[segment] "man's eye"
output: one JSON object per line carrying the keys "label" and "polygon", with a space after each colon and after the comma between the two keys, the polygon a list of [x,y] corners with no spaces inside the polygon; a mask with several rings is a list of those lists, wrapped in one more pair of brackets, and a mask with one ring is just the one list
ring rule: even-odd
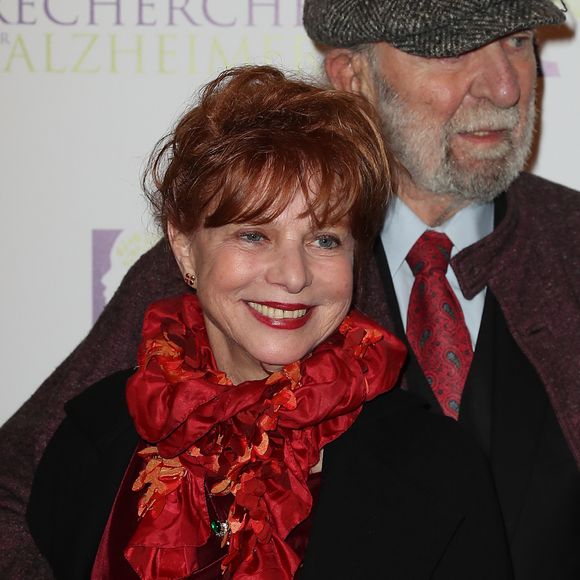
{"label": "man's eye", "polygon": [[257,243],[263,241],[265,238],[265,236],[259,232],[254,231],[250,231],[248,232],[244,232],[239,235],[241,239],[250,243]]}
{"label": "man's eye", "polygon": [[333,249],[339,246],[340,242],[335,236],[327,235],[321,235],[316,238],[315,242],[318,247],[322,249]]}
{"label": "man's eye", "polygon": [[519,49],[524,48],[531,45],[533,38],[532,34],[519,34],[515,35],[511,35],[506,39],[509,44],[512,48]]}

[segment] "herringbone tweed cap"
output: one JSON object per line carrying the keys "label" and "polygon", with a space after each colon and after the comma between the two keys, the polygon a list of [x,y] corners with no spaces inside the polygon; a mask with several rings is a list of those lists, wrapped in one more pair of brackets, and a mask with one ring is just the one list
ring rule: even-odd
{"label": "herringbone tweed cap", "polygon": [[424,57],[448,57],[463,54],[511,33],[564,22],[564,13],[549,0],[304,0],[304,26],[311,39],[321,44],[334,47],[349,47],[371,42],[385,41],[406,52]]}

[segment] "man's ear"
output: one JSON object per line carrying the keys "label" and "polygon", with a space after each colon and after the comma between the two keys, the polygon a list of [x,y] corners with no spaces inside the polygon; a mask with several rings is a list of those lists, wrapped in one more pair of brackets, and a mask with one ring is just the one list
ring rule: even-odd
{"label": "man's ear", "polygon": [[173,253],[177,263],[183,276],[188,273],[191,274],[195,274],[195,261],[193,255],[191,244],[192,242],[190,237],[180,231],[173,225],[170,222],[167,227],[167,235]]}
{"label": "man's ear", "polygon": [[353,60],[356,56],[351,50],[340,48],[334,48],[327,51],[324,57],[324,65],[326,74],[330,82],[334,88],[350,92],[359,93],[359,80],[356,71],[357,67],[353,65]]}
{"label": "man's ear", "polygon": [[353,52],[349,49],[338,48],[334,49],[330,49],[325,55],[324,65],[327,76],[334,88],[362,95],[372,103],[376,103],[375,85],[368,57],[364,52]]}

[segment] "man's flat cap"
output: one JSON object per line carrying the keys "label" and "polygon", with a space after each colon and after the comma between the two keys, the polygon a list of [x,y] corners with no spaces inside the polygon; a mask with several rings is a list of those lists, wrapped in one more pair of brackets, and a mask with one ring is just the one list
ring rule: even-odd
{"label": "man's flat cap", "polygon": [[360,44],[384,41],[405,52],[426,57],[452,57],[471,51],[502,37],[516,32],[564,22],[565,14],[550,0],[304,0],[304,26],[311,39],[320,44],[335,47],[352,47]]}

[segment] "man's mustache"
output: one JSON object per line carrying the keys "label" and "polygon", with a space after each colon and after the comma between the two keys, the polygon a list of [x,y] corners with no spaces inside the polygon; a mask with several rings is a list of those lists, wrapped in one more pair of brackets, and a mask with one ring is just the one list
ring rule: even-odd
{"label": "man's mustache", "polygon": [[508,109],[503,109],[491,106],[487,106],[463,111],[458,111],[448,124],[448,129],[451,134],[462,133],[468,133],[482,131],[490,131],[513,130],[518,126],[520,115],[519,107],[515,106]]}

